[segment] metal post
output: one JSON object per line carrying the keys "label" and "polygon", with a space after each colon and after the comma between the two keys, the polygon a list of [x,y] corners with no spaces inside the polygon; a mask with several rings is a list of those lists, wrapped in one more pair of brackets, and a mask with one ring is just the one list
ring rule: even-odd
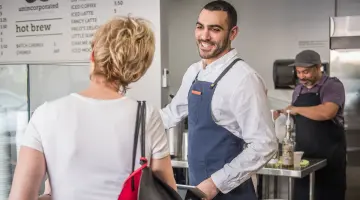
{"label": "metal post", "polygon": [[289,200],[293,200],[294,198],[294,184],[293,180],[294,181],[292,177],[289,177],[288,182],[288,198]]}
{"label": "metal post", "polygon": [[264,198],[267,199],[269,198],[269,194],[270,180],[269,181],[270,177],[266,175],[264,175],[265,182],[264,180],[265,184],[265,190],[264,194],[265,192]]}
{"label": "metal post", "polygon": [[277,199],[278,197],[278,177],[276,176],[274,176],[274,186],[273,195],[274,199]]}
{"label": "metal post", "polygon": [[257,186],[258,199],[263,199],[264,194],[263,193],[263,175],[259,175],[258,178],[258,188]]}
{"label": "metal post", "polygon": [[31,111],[30,102],[31,104],[30,100],[31,102],[30,94],[31,90],[30,81],[30,68],[29,64],[26,65],[27,73],[27,105],[28,103],[27,107],[28,105],[27,111],[28,109],[28,121],[30,120],[31,116]]}
{"label": "metal post", "polygon": [[312,173],[310,173],[310,178],[309,182],[310,180],[309,186],[310,184],[309,193],[309,198],[310,200],[314,200],[315,199],[314,196],[314,192],[315,180],[315,176],[314,172]]}

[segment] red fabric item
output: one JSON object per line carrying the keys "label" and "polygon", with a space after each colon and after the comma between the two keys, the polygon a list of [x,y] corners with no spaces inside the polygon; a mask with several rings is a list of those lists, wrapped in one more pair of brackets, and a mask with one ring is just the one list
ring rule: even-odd
{"label": "red fabric item", "polygon": [[142,170],[146,167],[147,167],[147,160],[148,159],[144,158],[139,159],[143,162],[142,166],[136,170],[132,173],[130,175],[124,182],[122,190],[120,194],[119,195],[118,200],[137,200],[138,198],[138,192],[140,183],[140,179],[142,174]]}

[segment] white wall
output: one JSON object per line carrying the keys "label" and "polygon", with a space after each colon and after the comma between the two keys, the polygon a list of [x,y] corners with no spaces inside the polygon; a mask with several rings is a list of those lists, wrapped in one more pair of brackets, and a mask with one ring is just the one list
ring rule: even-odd
{"label": "white wall", "polygon": [[[161,70],[162,70],[160,74],[162,75],[165,68],[169,70],[169,61],[170,63],[169,52],[170,47],[169,40],[169,27],[168,29],[169,21],[169,13],[172,11],[168,9],[169,7],[169,0],[160,0],[160,11],[161,9],[160,18],[160,23],[161,27],[160,28],[160,36],[161,37],[156,40],[161,40]],[[166,87],[162,87],[161,90],[161,107],[165,107],[169,100],[169,93],[170,87],[168,86]],[[166,82],[169,83],[168,79]]]}
{"label": "white wall", "polygon": [[168,10],[172,10],[168,14],[169,22],[168,26],[169,32],[169,43],[170,49],[169,53],[170,65],[170,72],[169,77],[170,81],[170,93],[175,94],[179,87],[181,83],[182,77],[186,70],[191,64],[199,59],[194,37],[194,29],[198,14],[204,3],[209,1],[201,0],[195,0],[197,1],[189,0],[169,0]]}
{"label": "white wall", "polygon": [[360,15],[360,0],[338,0],[337,15],[340,16],[347,16],[356,15]]}

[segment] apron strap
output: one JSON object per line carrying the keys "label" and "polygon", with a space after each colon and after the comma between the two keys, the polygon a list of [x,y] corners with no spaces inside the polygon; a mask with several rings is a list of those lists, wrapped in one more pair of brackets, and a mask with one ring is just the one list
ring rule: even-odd
{"label": "apron strap", "polygon": [[[320,100],[321,98],[321,90],[323,86],[329,78],[329,76],[327,76],[323,83],[321,85],[320,84],[318,89],[316,93],[318,95],[319,95]],[[338,126],[342,127],[341,126],[341,125],[336,118],[331,119],[332,122]],[[300,89],[299,93],[298,93],[297,97],[301,95],[302,90],[304,86],[303,85]]]}
{"label": "apron strap", "polygon": [[[225,69],[215,81],[216,82],[212,83],[210,87],[211,87],[212,90],[222,78],[233,66],[235,63],[243,59],[237,58]],[[197,80],[198,76],[200,72],[200,69],[192,83],[193,85]]]}
{"label": "apron strap", "polygon": [[[320,85],[319,86],[319,87],[316,93],[319,95],[320,95],[320,91],[321,91],[323,85],[325,84],[329,77],[326,77],[326,78],[322,84]],[[300,96],[302,91],[305,86],[303,84],[300,88],[299,93],[298,92],[297,97]]]}
{"label": "apron strap", "polygon": [[192,83],[193,85],[197,80],[198,76],[200,72],[200,69]]}
{"label": "apron strap", "polygon": [[215,86],[216,87],[217,84],[229,70],[233,67],[235,63],[242,60],[243,59],[237,58],[233,61],[232,60],[232,64],[231,62],[230,64],[220,75],[215,81],[213,84],[212,83],[210,87],[212,90]]}
{"label": "apron strap", "polygon": [[320,92],[324,84],[325,84],[329,77],[326,77],[326,78],[323,83],[319,86],[317,93],[320,95]]}
{"label": "apron strap", "polygon": [[[323,84],[319,86],[317,93],[318,94],[320,99],[321,99],[321,93],[320,93],[323,86],[325,84],[329,77],[325,77],[327,78],[324,80]],[[336,125],[339,126],[341,126],[336,119],[336,117],[330,120]]]}

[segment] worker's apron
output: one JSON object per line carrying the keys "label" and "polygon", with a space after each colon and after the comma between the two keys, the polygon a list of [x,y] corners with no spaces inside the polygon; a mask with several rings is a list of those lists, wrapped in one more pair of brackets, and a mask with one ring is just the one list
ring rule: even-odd
{"label": "worker's apron", "polygon": [[[304,151],[304,158],[318,158],[327,159],[327,167],[315,172],[315,200],[345,200],[346,180],[346,145],[344,129],[341,125],[336,124],[334,120],[318,121],[310,119],[300,115],[295,115],[296,131],[296,151]],[[307,107],[321,105],[320,92],[321,86],[317,93],[310,93],[300,94],[297,98],[293,105],[297,107]],[[295,200],[309,200],[309,178],[308,176],[304,178],[295,180]]]}
{"label": "worker's apron", "polygon": [[[224,167],[224,165],[230,162],[243,151],[245,142],[234,135],[222,126],[218,125],[214,122],[211,110],[211,102],[217,84],[234,64],[241,59],[236,59],[228,66],[216,80],[214,83],[198,81],[196,77],[190,89],[188,97],[188,108],[189,112],[188,117],[189,128],[188,137],[188,154],[189,174],[190,184],[195,186],[207,179],[214,173]],[[251,178],[230,192],[226,194],[219,193],[213,200],[255,200],[257,199]]]}

